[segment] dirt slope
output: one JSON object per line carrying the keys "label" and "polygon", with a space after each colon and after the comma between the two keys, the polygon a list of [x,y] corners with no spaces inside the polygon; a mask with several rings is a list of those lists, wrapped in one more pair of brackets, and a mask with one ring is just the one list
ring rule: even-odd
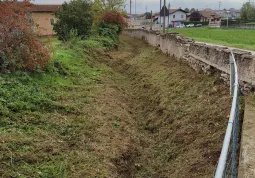
{"label": "dirt slope", "polygon": [[97,140],[94,144],[94,150],[98,156],[103,158],[101,171],[106,173],[101,176],[112,177],[151,177],[155,178],[166,177],[172,178],[205,177],[212,177],[219,156],[225,130],[230,103],[228,87],[221,82],[216,76],[210,77],[203,74],[198,74],[185,64],[182,64],[164,55],[155,48],[151,47],[143,42],[122,35],[120,49],[116,52],[111,52],[99,60],[106,65],[107,74],[102,80],[97,99],[97,104],[94,110],[93,117],[98,121],[100,126],[97,130]]}

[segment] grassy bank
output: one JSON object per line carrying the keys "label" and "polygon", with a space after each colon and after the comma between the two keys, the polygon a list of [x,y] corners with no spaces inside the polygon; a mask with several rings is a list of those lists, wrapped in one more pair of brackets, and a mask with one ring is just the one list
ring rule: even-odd
{"label": "grassy bank", "polygon": [[108,50],[112,44],[109,39],[94,37],[85,41],[75,40],[65,45],[54,39],[56,53],[54,58],[46,68],[34,73],[17,72],[13,74],[1,74],[0,97],[1,106],[0,135],[0,177],[41,177],[45,178],[82,177],[111,177],[115,178],[140,177],[212,177],[220,153],[230,107],[231,99],[229,95],[229,89],[218,77],[195,73],[189,66],[165,55],[155,48],[139,40],[123,36],[120,41],[119,50]]}
{"label": "grassy bank", "polygon": [[88,113],[90,104],[93,103],[96,91],[92,92],[97,84],[104,69],[94,67],[90,64],[93,63],[91,56],[93,52],[90,48],[104,48],[101,42],[96,40],[91,40],[83,41],[73,46],[69,44],[62,45],[58,40],[53,39],[53,43],[55,50],[55,56],[45,69],[39,70],[35,73],[19,72],[11,74],[0,74],[0,108],[1,112],[0,127],[0,176],[5,177],[68,177],[67,172],[76,172],[76,167],[74,166],[80,162],[86,162],[87,168],[96,161],[87,157],[80,158],[79,154],[86,154],[84,150],[87,146],[86,141],[92,138],[93,133],[93,129],[97,124],[89,118]]}
{"label": "grassy bank", "polygon": [[229,46],[245,49],[251,50],[255,50],[255,34],[254,36],[255,31],[254,30],[236,29],[230,29],[210,28],[205,27],[203,28],[190,28],[174,29],[171,31],[176,32],[177,32],[187,37],[195,39],[197,41],[212,43]]}

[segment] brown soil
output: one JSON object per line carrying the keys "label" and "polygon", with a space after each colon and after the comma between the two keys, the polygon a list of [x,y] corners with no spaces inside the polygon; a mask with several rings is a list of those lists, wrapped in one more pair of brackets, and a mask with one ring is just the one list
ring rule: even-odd
{"label": "brown soil", "polygon": [[202,74],[198,74],[185,64],[179,62],[163,54],[157,49],[150,46],[141,41],[124,36],[122,36],[119,51],[106,53],[98,51],[94,54],[98,59],[100,65],[106,65],[105,69],[106,75],[101,79],[101,83],[97,89],[96,103],[93,108],[90,114],[93,119],[99,125],[94,134],[95,138],[91,142],[92,148],[90,153],[101,159],[102,163],[95,163],[94,167],[99,171],[84,174],[84,176],[115,177],[131,178],[129,177],[176,178],[212,177],[215,169],[222,145],[225,130],[230,107],[229,88],[221,82],[217,76],[209,76]]}

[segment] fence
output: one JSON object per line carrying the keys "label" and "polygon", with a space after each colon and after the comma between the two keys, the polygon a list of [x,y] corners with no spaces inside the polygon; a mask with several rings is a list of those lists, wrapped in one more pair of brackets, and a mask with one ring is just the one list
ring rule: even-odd
{"label": "fence", "polygon": [[[229,25],[228,28],[244,29],[255,29],[255,24],[232,24],[234,25]],[[225,25],[221,25],[221,28],[227,28],[227,26]]]}
{"label": "fence", "polygon": [[215,177],[213,178],[235,178],[237,177],[238,155],[239,145],[238,147],[239,129],[239,98],[240,100],[239,91],[240,93],[239,86],[239,82],[238,84],[239,79],[238,75],[237,66],[233,53],[231,51],[230,58],[230,91],[233,98],[231,111],[229,120],[224,140],[222,149],[217,168],[215,173]]}

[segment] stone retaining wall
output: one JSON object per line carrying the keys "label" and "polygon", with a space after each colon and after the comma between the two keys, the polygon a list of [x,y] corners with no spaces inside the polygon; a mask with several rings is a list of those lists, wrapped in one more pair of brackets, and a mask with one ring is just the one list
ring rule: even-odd
{"label": "stone retaining wall", "polygon": [[[161,34],[161,35],[154,31],[150,31],[139,29],[129,29],[124,31],[124,34],[128,35],[135,38],[141,39],[156,47],[160,48],[162,52],[174,57],[179,60],[182,60],[186,62],[193,68],[198,71],[202,71],[206,73],[210,74],[215,71],[220,71],[222,78],[228,82],[230,69],[229,62],[230,49],[226,47],[222,47],[209,45],[198,43],[188,38],[185,38],[177,33],[173,33]],[[240,81],[242,87],[244,92],[247,92],[254,88],[255,84],[255,56],[253,56],[251,52],[246,52],[248,51],[234,49],[233,52],[235,56],[237,62]]]}

